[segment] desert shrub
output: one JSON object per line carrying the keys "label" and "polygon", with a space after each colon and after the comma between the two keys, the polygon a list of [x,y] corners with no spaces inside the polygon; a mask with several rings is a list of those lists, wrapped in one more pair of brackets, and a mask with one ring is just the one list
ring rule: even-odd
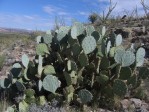
{"label": "desert shrub", "polygon": [[4,55],[0,55],[0,70],[1,70],[5,61],[5,56]]}
{"label": "desert shrub", "polygon": [[88,18],[91,23],[93,24],[98,18],[98,14],[94,13],[90,14]]}

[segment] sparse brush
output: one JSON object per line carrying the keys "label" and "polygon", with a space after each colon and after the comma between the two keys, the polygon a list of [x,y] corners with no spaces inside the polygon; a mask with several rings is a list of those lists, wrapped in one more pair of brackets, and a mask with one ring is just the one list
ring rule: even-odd
{"label": "sparse brush", "polygon": [[94,13],[90,14],[88,18],[89,20],[92,24],[95,23],[95,22],[98,18],[98,14]]}
{"label": "sparse brush", "polygon": [[4,64],[5,60],[6,57],[4,55],[0,55],[0,70],[1,70]]}

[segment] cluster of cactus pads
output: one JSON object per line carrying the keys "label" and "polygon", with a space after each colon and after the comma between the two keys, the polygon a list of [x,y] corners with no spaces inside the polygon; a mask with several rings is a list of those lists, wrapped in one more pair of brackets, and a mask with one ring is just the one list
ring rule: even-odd
{"label": "cluster of cactus pads", "polygon": [[[30,61],[27,55],[25,53],[22,57],[22,62],[17,62],[13,65],[8,78],[0,79],[0,85],[1,89],[7,90],[11,93],[10,96],[11,100],[14,101],[15,106],[9,107],[8,110],[12,110],[17,109],[21,112],[21,111],[25,112],[31,103],[35,103],[43,106],[47,102],[49,102],[53,99],[55,99],[62,103],[75,104],[74,102],[77,102],[81,104],[91,104],[104,105],[102,104],[108,105],[109,103],[114,104],[114,96],[118,96],[123,98],[129,93],[135,89],[140,86],[142,80],[148,78],[149,70],[145,67],[142,66],[144,61],[145,50],[141,47],[135,51],[133,48],[125,49],[122,45],[122,35],[115,35],[112,31],[111,33],[107,32],[105,27],[102,28],[101,31],[96,31],[94,27],[90,25],[86,26],[80,23],[76,22],[72,27],[64,26],[52,33],[49,31],[43,36],[38,36],[37,38],[36,55],[34,60]],[[140,71],[136,73],[136,69]]]}

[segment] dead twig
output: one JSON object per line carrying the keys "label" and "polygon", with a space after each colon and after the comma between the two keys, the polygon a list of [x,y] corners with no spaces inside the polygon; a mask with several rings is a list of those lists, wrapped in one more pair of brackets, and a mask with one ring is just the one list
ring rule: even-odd
{"label": "dead twig", "polygon": [[141,0],[141,3],[143,7],[145,13],[148,19],[149,15],[148,13],[149,7],[149,6],[147,6],[144,2],[144,0]]}
{"label": "dead twig", "polygon": [[115,8],[117,4],[116,2],[113,6],[112,1],[113,0],[110,0],[109,10],[108,11],[105,17],[105,12],[103,10],[103,13],[102,18],[100,15],[99,18],[102,22],[106,22],[112,12]]}

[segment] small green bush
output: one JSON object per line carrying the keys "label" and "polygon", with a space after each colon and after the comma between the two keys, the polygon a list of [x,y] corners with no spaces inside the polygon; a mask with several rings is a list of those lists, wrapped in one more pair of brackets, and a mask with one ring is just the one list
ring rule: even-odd
{"label": "small green bush", "polygon": [[0,55],[0,70],[1,70],[5,61],[5,56],[4,55]]}

